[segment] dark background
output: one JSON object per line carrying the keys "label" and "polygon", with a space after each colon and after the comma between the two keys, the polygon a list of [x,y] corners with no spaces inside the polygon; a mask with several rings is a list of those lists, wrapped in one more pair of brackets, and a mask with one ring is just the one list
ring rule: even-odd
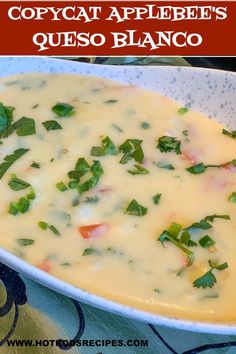
{"label": "dark background", "polygon": [[219,69],[232,71],[236,71],[236,57],[184,57],[184,59],[194,66],[205,67]]}

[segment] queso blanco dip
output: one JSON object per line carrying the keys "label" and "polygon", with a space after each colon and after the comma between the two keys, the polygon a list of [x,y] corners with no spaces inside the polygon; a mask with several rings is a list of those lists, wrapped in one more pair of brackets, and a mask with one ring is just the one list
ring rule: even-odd
{"label": "queso blanco dip", "polygon": [[111,300],[157,314],[204,321],[236,322],[235,298],[236,283],[236,134],[215,121],[182,106],[170,99],[137,87],[124,85],[99,78],[75,75],[49,74],[28,74],[1,79],[0,84],[0,244],[4,248],[45,271],[78,287]]}

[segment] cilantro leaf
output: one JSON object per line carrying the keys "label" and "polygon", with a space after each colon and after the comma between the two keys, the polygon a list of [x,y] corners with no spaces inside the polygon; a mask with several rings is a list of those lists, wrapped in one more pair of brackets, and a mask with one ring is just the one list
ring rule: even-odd
{"label": "cilantro leaf", "polygon": [[193,174],[200,174],[204,172],[205,172],[206,168],[206,167],[203,163],[199,163],[199,164],[194,165],[188,168],[186,168],[187,171]]}
{"label": "cilantro leaf", "polygon": [[[94,160],[92,166],[90,167],[88,163],[84,158],[80,158],[77,162],[75,168],[75,170],[69,172],[68,177],[72,180],[68,183],[69,188],[73,189],[77,188],[79,192],[81,194],[95,187],[97,184],[100,178],[104,172],[101,164],[100,161],[98,161]],[[85,176],[85,175],[90,172],[91,177],[87,180],[82,183],[80,183],[80,181],[81,177]]]}
{"label": "cilantro leaf", "polygon": [[72,105],[65,103],[58,103],[51,108],[51,109],[57,116],[62,117],[68,117],[74,114],[74,107]]}
{"label": "cilantro leaf", "polygon": [[217,280],[214,274],[213,275],[213,270],[216,269],[220,271],[225,269],[229,267],[228,266],[227,262],[221,264],[217,264],[210,260],[208,262],[210,266],[210,270],[205,273],[205,274],[193,281],[193,286],[199,288],[205,288],[207,287],[212,288],[217,282]]}
{"label": "cilantro leaf", "polygon": [[179,224],[175,222],[172,222],[167,231],[168,231],[168,232],[172,237],[177,238],[182,228],[182,225]]}
{"label": "cilantro leaf", "polygon": [[158,139],[157,147],[161,152],[168,152],[175,151],[176,154],[181,154],[180,145],[181,147],[181,142],[174,137],[164,136],[163,136]]}
{"label": "cilantro leaf", "polygon": [[111,99],[107,100],[103,103],[108,104],[113,104],[118,102],[118,100],[116,99]]}
{"label": "cilantro leaf", "polygon": [[77,162],[76,165],[75,170],[81,173],[81,176],[85,175],[86,173],[90,171],[90,167],[88,163],[84,158],[80,158]]}
{"label": "cilantro leaf", "polygon": [[184,229],[187,230],[194,228],[197,229],[195,228],[203,229],[203,230],[212,228],[212,225],[205,219],[201,219],[200,222],[195,222],[189,226]]}
{"label": "cilantro leaf", "polygon": [[235,192],[231,193],[231,194],[228,198],[229,201],[235,203],[236,203],[236,192]]}
{"label": "cilantro leaf", "polygon": [[[188,260],[188,264],[186,265],[190,266],[193,263],[194,259],[194,253],[187,248],[182,245],[180,241],[177,237],[177,231],[181,229],[181,225],[174,223],[172,223],[172,224],[168,230],[164,230],[157,240],[161,242],[164,247],[164,241],[169,241],[171,242],[184,252],[187,256]],[[172,236],[171,234],[170,232],[172,232]]]}
{"label": "cilantro leaf", "polygon": [[54,234],[59,236],[60,234],[60,233],[55,226],[51,225],[48,226],[48,227]]}
{"label": "cilantro leaf", "polygon": [[142,166],[140,165],[136,164],[134,165],[135,169],[129,170],[127,170],[130,174],[135,175],[140,174],[145,175],[150,173],[149,170],[148,170]]}
{"label": "cilantro leaf", "polygon": [[31,245],[35,243],[35,240],[31,239],[23,238],[18,239],[16,240],[18,244],[20,247],[25,246]]}
{"label": "cilantro leaf", "polygon": [[184,107],[181,107],[178,111],[177,113],[180,115],[183,115],[188,112],[188,108]]}
{"label": "cilantro leaf", "polygon": [[59,191],[63,192],[67,190],[68,189],[64,182],[62,180],[60,183],[59,181],[56,185],[56,187]]}
{"label": "cilantro leaf", "polygon": [[98,255],[101,255],[102,252],[100,250],[93,248],[86,248],[83,253],[82,256]]}
{"label": "cilantro leaf", "polygon": [[210,236],[206,235],[204,236],[198,241],[201,247],[204,248],[208,248],[216,244],[215,243],[215,242]]}
{"label": "cilantro leaf", "polygon": [[38,225],[41,229],[46,230],[48,227],[48,223],[44,222],[45,221],[40,221],[38,224]]}
{"label": "cilantro leaf", "polygon": [[38,224],[38,225],[42,230],[46,230],[49,229],[55,234],[58,236],[60,235],[60,233],[56,228],[55,226],[51,225],[44,221],[40,221]]}
{"label": "cilantro leaf", "polygon": [[29,167],[40,169],[40,164],[35,162],[32,162],[31,166]]}
{"label": "cilantro leaf", "polygon": [[14,129],[15,129],[18,136],[27,136],[36,134],[35,123],[34,119],[25,117],[23,117],[21,118],[13,124]]}
{"label": "cilantro leaf", "polygon": [[222,134],[227,135],[234,139],[236,138],[236,130],[230,131],[229,131],[225,129],[223,129],[222,132]]}
{"label": "cilantro leaf", "polygon": [[30,184],[20,179],[19,180],[15,174],[14,173],[11,177],[10,181],[8,183],[9,186],[12,190],[17,191],[25,189],[31,186],[30,185]]}
{"label": "cilantro leaf", "polygon": [[19,199],[18,203],[11,202],[9,208],[8,213],[12,215],[17,215],[19,213],[26,213],[28,210],[30,205],[30,201],[27,198],[23,197]]}
{"label": "cilantro leaf", "polygon": [[124,132],[122,128],[121,128],[115,124],[110,125],[117,131],[117,132],[122,133]]}
{"label": "cilantro leaf", "polygon": [[98,161],[94,161],[94,162],[90,169],[93,176],[83,183],[78,185],[78,190],[81,194],[89,190],[94,188],[97,184],[100,178],[104,172],[100,162]]}
{"label": "cilantro leaf", "polygon": [[42,122],[42,124],[45,128],[47,131],[56,130],[62,129],[62,127],[57,121],[53,120],[49,120],[49,121]]}
{"label": "cilantro leaf", "polygon": [[0,138],[5,138],[9,136],[14,130],[13,126],[12,128],[13,112],[15,108],[10,106],[4,106],[3,103],[0,103]]}
{"label": "cilantro leaf", "polygon": [[207,168],[219,168],[229,166],[229,165],[236,166],[236,159],[234,159],[232,160],[222,164],[216,165],[212,164],[206,165],[203,163],[199,163],[194,165],[187,168],[185,169],[189,172],[193,174],[200,174],[205,172]]}
{"label": "cilantro leaf", "polygon": [[129,203],[129,204],[125,210],[124,211],[125,214],[133,215],[138,216],[143,216],[147,214],[147,212],[148,208],[145,207],[140,204],[134,199]]}
{"label": "cilantro leaf", "polygon": [[175,169],[174,166],[167,161],[163,160],[156,162],[155,164],[157,167],[169,170],[173,170]]}
{"label": "cilantro leaf", "polygon": [[228,215],[222,215],[214,214],[212,215],[206,216],[204,219],[211,222],[215,222],[214,221],[215,218],[219,218],[227,220],[230,220],[230,216]]}
{"label": "cilantro leaf", "polygon": [[145,129],[149,129],[150,128],[150,124],[146,122],[141,122],[140,127],[141,125],[141,128]]}
{"label": "cilantro leaf", "polygon": [[156,206],[157,205],[160,203],[161,195],[162,194],[158,193],[152,197],[153,202]]}
{"label": "cilantro leaf", "polygon": [[193,286],[199,288],[208,288],[206,287],[212,288],[217,282],[215,275],[212,272],[212,270],[210,270],[206,272],[206,273],[195,280],[193,282]]}
{"label": "cilantro leaf", "polygon": [[141,146],[142,142],[142,140],[136,139],[127,139],[125,142],[118,147],[119,151],[120,152],[125,153],[120,161],[121,164],[125,164],[126,163],[133,158],[136,162],[142,163],[144,156],[144,154]]}
{"label": "cilantro leaf", "polygon": [[111,139],[107,136],[102,140],[102,145],[101,147],[97,147],[93,146],[91,149],[90,153],[92,156],[96,156],[113,155],[117,155],[118,153],[118,152],[114,144]]}
{"label": "cilantro leaf", "polygon": [[98,203],[100,199],[98,196],[93,196],[95,197],[85,197],[87,198],[83,201],[86,203]]}
{"label": "cilantro leaf", "polygon": [[183,244],[187,246],[188,247],[193,247],[197,246],[197,243],[191,239],[191,237],[190,233],[186,230],[184,230],[181,235],[179,240],[181,244]]}
{"label": "cilantro leaf", "polygon": [[4,162],[0,164],[0,179],[1,179],[14,162],[18,160],[21,157],[27,152],[30,150],[28,149],[20,148],[16,150],[10,155],[5,156],[4,161]]}

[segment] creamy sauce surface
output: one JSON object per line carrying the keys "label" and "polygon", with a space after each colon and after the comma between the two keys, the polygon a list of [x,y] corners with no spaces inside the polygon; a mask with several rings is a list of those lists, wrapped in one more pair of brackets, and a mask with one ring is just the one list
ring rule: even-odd
{"label": "creamy sauce surface", "polygon": [[[229,135],[222,134],[223,125],[200,114],[181,107],[177,102],[153,92],[98,78],[76,75],[29,74],[0,79],[0,130],[1,134],[0,157],[0,173],[5,170],[0,182],[0,245],[30,263],[78,287],[111,300],[157,314],[207,321],[236,322],[235,302],[236,284],[236,194],[236,167],[233,161],[236,157],[236,140]],[[9,136],[5,138],[6,113],[2,107],[14,106],[13,119],[9,124]],[[21,156],[6,168],[3,164],[6,156],[19,153],[19,149],[25,149]],[[173,242],[173,223],[181,224],[181,229]],[[196,165],[205,171],[192,173],[185,169]],[[186,227],[185,233],[195,245],[190,245],[188,240],[180,237]],[[201,227],[187,227],[203,220]],[[193,283],[209,271],[208,275],[198,283]],[[163,233],[167,229],[172,239],[167,239]],[[13,125],[24,116],[31,121],[23,120]],[[35,125],[35,134],[32,127],[32,119]],[[222,269],[212,268],[223,264]],[[217,218],[205,218],[217,214]],[[204,279],[208,285],[203,288]],[[209,223],[207,227],[202,226],[205,222]]]}

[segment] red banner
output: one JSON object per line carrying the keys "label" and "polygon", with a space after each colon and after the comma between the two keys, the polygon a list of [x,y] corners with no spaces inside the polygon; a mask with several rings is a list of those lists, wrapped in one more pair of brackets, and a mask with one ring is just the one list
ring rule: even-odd
{"label": "red banner", "polygon": [[122,55],[178,55],[191,56],[200,55],[204,56],[211,55],[236,55],[235,27],[236,19],[236,3],[231,1],[110,1],[31,1],[11,1],[1,2],[0,11],[1,34],[0,39],[0,55],[90,55],[94,56],[109,55],[117,56]]}

